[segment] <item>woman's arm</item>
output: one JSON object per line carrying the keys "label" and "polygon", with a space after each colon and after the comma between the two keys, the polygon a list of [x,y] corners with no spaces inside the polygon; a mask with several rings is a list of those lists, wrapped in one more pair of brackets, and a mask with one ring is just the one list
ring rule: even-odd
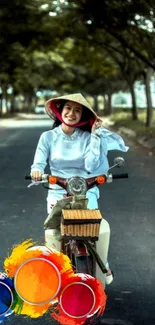
{"label": "woman's arm", "polygon": [[127,152],[129,148],[130,147],[126,146],[124,141],[122,137],[118,134],[107,129],[103,127],[100,127],[97,131],[96,130],[97,134],[101,139],[102,150],[104,148],[107,152],[113,150],[118,150],[123,152]]}
{"label": "woman's arm", "polygon": [[84,159],[84,165],[85,169],[89,172],[93,172],[100,164],[101,148],[101,141],[100,137],[97,136],[93,134],[91,134],[89,143],[88,144]]}
{"label": "woman's arm", "polygon": [[92,172],[100,166],[100,164],[104,165],[105,163],[107,166],[107,157],[108,151],[113,150],[119,150],[125,152],[127,152],[129,148],[125,144],[123,138],[119,135],[115,133],[104,128],[101,121],[96,121],[93,126],[89,144],[85,156],[84,164],[87,171]]}
{"label": "woman's arm", "polygon": [[31,167],[31,171],[36,170],[41,171],[39,172],[44,173],[44,170],[47,164],[47,160],[49,156],[50,149],[50,145],[47,132],[44,132],[40,137],[36,150],[34,158],[33,165]]}
{"label": "woman's arm", "polygon": [[[103,148],[106,150],[101,150],[102,149],[101,143],[101,139],[99,133],[98,135],[98,130],[100,129],[102,124],[102,120],[98,119],[97,118],[92,126],[90,140],[90,144],[89,142],[88,148],[86,152],[84,166],[85,164],[85,168],[88,172],[92,172],[99,167],[101,160],[101,159],[105,158],[105,161],[107,161],[107,148]],[[101,156],[101,151],[102,151],[102,158]],[[105,145],[106,147],[106,144]]]}

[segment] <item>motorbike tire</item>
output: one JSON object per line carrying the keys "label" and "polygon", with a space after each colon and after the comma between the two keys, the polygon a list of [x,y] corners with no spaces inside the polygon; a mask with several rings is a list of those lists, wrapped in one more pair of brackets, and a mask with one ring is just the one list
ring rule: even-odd
{"label": "motorbike tire", "polygon": [[95,277],[96,271],[96,264],[91,254],[87,256],[83,255],[78,256],[73,253],[72,252],[70,246],[70,245],[65,246],[65,240],[62,240],[62,252],[67,255],[70,259],[74,268],[76,273],[83,273],[88,274],[94,277]]}

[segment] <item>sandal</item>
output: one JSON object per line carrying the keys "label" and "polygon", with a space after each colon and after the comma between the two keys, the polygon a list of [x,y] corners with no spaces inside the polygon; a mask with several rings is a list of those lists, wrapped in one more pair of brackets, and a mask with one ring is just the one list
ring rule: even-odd
{"label": "sandal", "polygon": [[108,261],[107,260],[106,267],[108,271],[106,275],[106,284],[109,285],[111,284],[114,279],[114,274],[112,270],[110,269]]}
{"label": "sandal", "polygon": [[110,285],[113,281],[114,279],[114,275],[113,270],[112,272],[109,268],[108,272],[109,270],[110,272],[109,276],[107,271],[106,280],[106,285]]}

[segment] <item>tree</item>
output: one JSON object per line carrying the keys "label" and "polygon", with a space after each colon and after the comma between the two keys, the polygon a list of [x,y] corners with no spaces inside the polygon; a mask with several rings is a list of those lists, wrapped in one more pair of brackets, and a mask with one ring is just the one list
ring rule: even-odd
{"label": "tree", "polygon": [[[18,83],[21,84],[24,79],[23,73],[28,70],[27,64],[29,63],[29,55],[34,52],[36,48],[39,50],[44,49],[44,52],[50,46],[51,48],[51,42],[52,36],[50,24],[51,22],[51,18],[49,14],[50,10],[52,10],[52,4],[50,0],[25,0],[24,2],[19,0],[13,0],[5,4],[1,4],[0,11],[0,44],[2,51],[0,51],[0,59],[1,63],[0,72],[0,86],[3,91],[2,96],[6,97],[7,91],[6,91],[9,84],[14,85],[16,84],[16,89]],[[27,90],[32,92],[28,79],[24,78],[27,80]],[[48,4],[48,8],[44,11],[43,6]],[[22,80],[17,81],[16,78],[20,76]],[[55,35],[57,32],[55,29]],[[12,106],[12,112],[13,110],[13,104]],[[24,71],[21,73],[19,72]]]}
{"label": "tree", "polygon": [[[154,69],[155,65],[154,56],[150,54],[155,45],[154,41],[154,37],[155,33],[154,26],[155,19],[154,18],[155,9],[155,5],[154,1],[150,0],[147,1],[141,0],[137,3],[137,1],[133,0],[117,0],[105,1],[96,0],[95,2],[92,0],[75,0],[72,6],[72,13],[69,7],[70,12],[68,13],[72,26],[72,31],[74,25],[76,30],[76,24],[82,23],[87,30],[87,36],[93,36],[97,30],[102,34],[106,34],[112,36],[115,42],[116,40],[119,44],[126,48],[145,63],[150,66]],[[68,0],[71,7],[72,0]]]}
{"label": "tree", "polygon": [[150,83],[153,72],[153,69],[151,67],[147,67],[143,72],[145,87],[146,96],[147,108],[146,125],[146,127],[151,127],[153,122],[153,114],[152,101],[150,89]]}
{"label": "tree", "polygon": [[[116,2],[115,0],[110,1],[104,1],[97,3],[91,0],[76,0],[72,6],[72,1],[69,1],[70,11],[62,14],[58,18],[66,19],[69,22],[67,31],[69,35],[77,39],[90,42],[90,46],[101,45],[111,56],[115,60],[119,66],[125,79],[127,80],[131,92],[133,105],[132,106],[132,113],[133,119],[137,120],[136,100],[134,90],[134,83],[138,75],[138,77],[143,73],[144,67],[155,67],[154,52],[154,48],[155,44],[154,39],[154,13],[155,5],[153,1],[140,1],[140,5],[137,5],[135,1],[125,1],[120,0]],[[150,111],[151,102],[149,98],[147,101],[149,105],[148,112]],[[147,99],[149,94],[149,87],[147,87]],[[109,39],[112,44],[109,48]],[[69,29],[69,24],[73,27]],[[153,24],[150,28],[149,24]]]}

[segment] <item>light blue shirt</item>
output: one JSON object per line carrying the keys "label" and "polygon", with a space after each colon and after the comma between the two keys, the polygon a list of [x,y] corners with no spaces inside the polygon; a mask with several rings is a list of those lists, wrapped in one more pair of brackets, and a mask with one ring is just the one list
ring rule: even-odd
{"label": "light blue shirt", "polygon": [[[43,133],[40,138],[37,146],[33,163],[30,170],[39,170],[43,173],[48,162],[49,164],[51,174],[59,177],[68,178],[74,176],[80,176],[86,178],[103,174],[107,174],[109,167],[107,156],[108,150],[120,150],[125,152],[129,149],[125,145],[123,139],[118,135],[102,127],[97,130],[97,135],[82,130],[77,127],[72,135],[64,134],[61,125],[51,130]],[[48,196],[62,194],[62,188],[57,185],[53,185],[52,188],[59,191],[53,191],[49,190]],[[99,198],[99,193],[98,188],[95,187],[90,190],[96,192]],[[67,194],[65,190],[63,190],[63,194]]]}

